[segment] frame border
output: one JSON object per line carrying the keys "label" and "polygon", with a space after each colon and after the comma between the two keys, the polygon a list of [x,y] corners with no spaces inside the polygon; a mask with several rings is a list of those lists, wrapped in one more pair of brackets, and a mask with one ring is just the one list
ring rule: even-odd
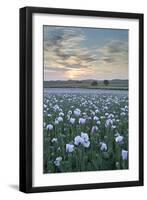
{"label": "frame border", "polygon": [[[143,102],[144,94],[143,76],[144,68],[143,70],[144,48],[144,15],[139,13],[132,13],[110,12],[102,11],[80,10],[66,9],[54,8],[32,7],[26,7],[20,8],[19,17],[19,36],[20,34],[19,43],[19,49],[20,53],[19,58],[19,66],[20,64],[19,73],[19,107],[20,111],[19,126],[19,190],[26,193],[43,192],[67,191],[72,190],[76,190],[108,188],[124,187],[137,186],[144,186],[144,145],[143,147],[144,139],[143,133],[144,121],[144,112],[143,114],[144,106],[144,100]],[[133,181],[117,182],[84,184],[55,186],[35,187],[32,186],[32,89],[33,91],[32,84],[32,17],[34,13],[59,14],[69,15],[106,17],[116,18],[120,18],[137,19],[139,20],[139,119],[138,117],[139,123],[139,177],[139,181]]]}

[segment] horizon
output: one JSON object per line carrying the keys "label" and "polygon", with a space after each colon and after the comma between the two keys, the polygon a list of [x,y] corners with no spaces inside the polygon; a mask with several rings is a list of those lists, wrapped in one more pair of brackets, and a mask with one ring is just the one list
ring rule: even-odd
{"label": "horizon", "polygon": [[61,80],[65,81],[69,80],[85,80],[89,79],[100,80],[108,80],[119,79],[121,80],[128,79],[128,30],[110,29],[93,28],[77,27],[48,26],[44,25],[43,30],[44,46],[43,50],[44,54],[44,81],[52,81]]}
{"label": "horizon", "polygon": [[124,81],[129,81],[129,79],[98,79],[100,80],[94,79],[84,79],[79,80],[77,79],[78,80],[74,79],[63,80],[58,79],[56,80],[43,80],[46,81],[102,81],[106,80],[111,81],[117,80]]}

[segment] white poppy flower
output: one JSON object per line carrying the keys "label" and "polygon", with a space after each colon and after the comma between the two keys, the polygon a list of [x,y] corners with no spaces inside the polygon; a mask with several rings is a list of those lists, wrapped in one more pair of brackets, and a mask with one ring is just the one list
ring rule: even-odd
{"label": "white poppy flower", "polygon": [[106,128],[112,125],[113,125],[113,120],[111,119],[107,119],[105,123],[105,126]]}
{"label": "white poppy flower", "polygon": [[107,147],[106,143],[102,142],[100,142],[100,150],[103,151],[107,151]]}
{"label": "white poppy flower", "polygon": [[44,108],[47,108],[47,106],[48,105],[44,104]]}
{"label": "white poppy flower", "polygon": [[70,120],[69,120],[71,124],[74,124],[75,122],[75,118],[70,118]]}
{"label": "white poppy flower", "polygon": [[99,119],[99,117],[95,116],[93,118],[94,121],[98,121]]}
{"label": "white poppy flower", "polygon": [[74,150],[74,145],[72,144],[66,144],[66,152],[69,153],[73,152]]}
{"label": "white poppy flower", "polygon": [[58,156],[54,162],[55,166],[58,166],[56,167],[60,166],[60,162],[62,161],[62,157],[60,156],[59,158]]}
{"label": "white poppy flower", "polygon": [[60,109],[58,105],[57,104],[53,107],[54,111],[59,111],[59,109]]}
{"label": "white poppy flower", "polygon": [[82,118],[79,118],[79,124],[83,124],[82,125],[86,123],[86,119]]}
{"label": "white poppy flower", "polygon": [[49,130],[53,130],[53,125],[52,124],[48,124],[46,128]]}
{"label": "white poppy flower", "polygon": [[58,125],[59,123],[58,119],[55,119],[55,125]]}
{"label": "white poppy flower", "polygon": [[51,141],[52,143],[57,142],[57,138],[53,138]]}
{"label": "white poppy flower", "polygon": [[120,107],[121,111],[125,112],[125,108],[121,108]]}
{"label": "white poppy flower", "polygon": [[127,114],[124,112],[123,112],[119,115],[124,116]]}
{"label": "white poppy flower", "polygon": [[43,126],[45,129],[46,124],[44,121]]}
{"label": "white poppy flower", "polygon": [[126,104],[125,109],[128,109],[128,106]]}
{"label": "white poppy flower", "polygon": [[121,155],[123,160],[127,160],[128,158],[128,151],[122,149]]}
{"label": "white poppy flower", "polygon": [[95,112],[91,110],[91,115],[94,116],[95,116]]}
{"label": "white poppy flower", "polygon": [[96,124],[99,125],[102,123],[99,121],[97,121]]}
{"label": "white poppy flower", "polygon": [[63,111],[62,113],[61,111],[59,114],[60,117],[63,117],[64,115]]}
{"label": "white poppy flower", "polygon": [[63,111],[60,107],[59,112],[63,112]]}
{"label": "white poppy flower", "polygon": [[97,108],[95,111],[95,113],[99,113],[100,112]]}
{"label": "white poppy flower", "polygon": [[118,143],[122,143],[124,138],[123,136],[119,135],[115,138],[115,141]]}
{"label": "white poppy flower", "polygon": [[91,131],[93,132],[91,133],[96,133],[98,131],[98,127],[96,126],[97,125],[93,126]]}
{"label": "white poppy flower", "polygon": [[76,136],[74,139],[74,143],[75,145],[79,145],[84,143],[84,139],[80,136]]}
{"label": "white poppy flower", "polygon": [[59,122],[63,122],[63,118],[59,116],[58,118],[57,118]]}
{"label": "white poppy flower", "polygon": [[74,115],[77,117],[79,117],[81,114],[80,108],[79,110],[78,108],[74,110]]}
{"label": "white poppy flower", "polygon": [[83,141],[88,142],[89,138],[88,134],[86,133],[81,132],[81,137],[85,140]]}
{"label": "white poppy flower", "polygon": [[108,115],[109,120],[110,118],[114,118],[114,113],[113,115],[112,113]]}
{"label": "white poppy flower", "polygon": [[68,112],[68,115],[71,115],[72,113],[72,111],[70,109]]}
{"label": "white poppy flower", "polygon": [[88,115],[86,114],[88,113],[84,112],[81,114],[85,117]]}
{"label": "white poppy flower", "polygon": [[90,145],[90,141],[88,140],[89,141],[84,141],[84,143],[82,145],[86,148],[88,148]]}
{"label": "white poppy flower", "polygon": [[70,120],[70,116],[71,115],[67,114],[67,120]]}

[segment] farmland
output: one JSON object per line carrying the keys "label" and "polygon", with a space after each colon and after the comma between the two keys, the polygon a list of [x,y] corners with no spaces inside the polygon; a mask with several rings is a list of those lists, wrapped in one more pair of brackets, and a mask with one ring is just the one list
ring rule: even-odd
{"label": "farmland", "polygon": [[44,173],[58,173],[69,172],[90,171],[113,170],[119,170],[128,169],[128,90],[102,90],[94,89],[66,88],[44,88],[43,117],[43,158],[44,162],[43,165]]}
{"label": "farmland", "polygon": [[[60,80],[52,81],[44,81],[44,88],[80,88],[97,89],[105,89],[110,90],[108,89],[119,90],[128,90],[128,80],[122,80],[118,79],[108,80],[109,84],[107,85],[104,84],[104,81],[100,80],[96,80],[91,79],[87,80],[70,80],[64,81]],[[94,81],[97,84],[93,84]]]}

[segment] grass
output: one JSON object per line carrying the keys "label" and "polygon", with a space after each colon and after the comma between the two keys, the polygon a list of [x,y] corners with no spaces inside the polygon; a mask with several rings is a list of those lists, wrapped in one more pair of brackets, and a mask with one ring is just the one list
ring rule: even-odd
{"label": "grass", "polygon": [[124,80],[123,82],[122,80],[116,81],[109,81],[109,83],[106,87],[102,81],[98,82],[98,84],[94,86],[93,87],[92,82],[91,80],[89,81],[44,81],[44,88],[79,88],[96,89],[106,89],[111,90],[109,89],[114,90],[128,90],[128,82]]}

